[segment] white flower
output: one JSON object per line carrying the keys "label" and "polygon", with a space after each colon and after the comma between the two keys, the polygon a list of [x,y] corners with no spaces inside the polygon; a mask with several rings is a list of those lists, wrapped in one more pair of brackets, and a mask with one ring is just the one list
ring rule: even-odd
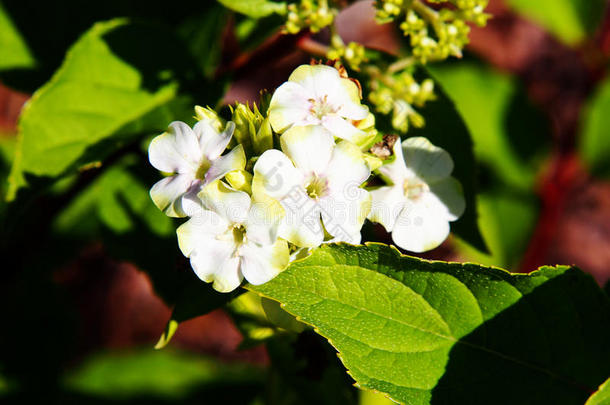
{"label": "white flower", "polygon": [[259,285],[270,280],[282,271],[289,261],[289,251],[286,241],[277,238],[276,225],[265,217],[257,204],[252,203],[250,196],[245,192],[234,190],[219,180],[204,188],[198,195],[207,209],[203,209],[177,229],[179,246],[183,254],[190,259],[191,265],[198,277],[206,282],[213,282],[214,289],[221,292],[229,292],[238,287],[244,278],[252,284]]}
{"label": "white flower", "polygon": [[266,194],[281,204],[284,216],[278,233],[281,237],[300,247],[317,247],[324,241],[325,231],[333,237],[331,241],[360,242],[360,230],[370,208],[370,194],[359,186],[370,176],[370,170],[357,146],[347,141],[341,141],[335,146],[333,135],[321,126],[304,126],[291,128],[283,134],[280,140],[283,153],[277,150],[267,150],[259,159],[254,167],[253,192]]}
{"label": "white flower", "polygon": [[402,142],[402,148],[398,141],[394,147],[395,161],[380,167],[379,172],[391,186],[384,186],[372,191],[373,202],[369,217],[371,221],[381,223],[392,236],[393,241],[400,247],[413,252],[423,252],[439,246],[447,237],[450,231],[449,222],[457,220],[465,211],[465,202],[461,186],[457,180],[450,176],[454,166],[452,159],[446,151],[430,143],[425,137],[411,137]]}
{"label": "white flower", "polygon": [[235,127],[234,123],[229,122],[223,132],[219,132],[209,119],[202,119],[192,129],[185,123],[177,121],[170,124],[168,131],[154,138],[149,147],[149,161],[156,169],[173,175],[165,178],[155,184],[150,191],[151,198],[157,207],[172,217],[181,217],[191,214],[197,210],[200,206],[196,196],[202,187],[234,170],[244,169],[246,161],[243,149],[241,144],[231,150],[227,155],[221,156],[231,139]]}
{"label": "white flower", "polygon": [[334,136],[354,142],[367,134],[355,127],[352,121],[359,121],[368,117],[368,108],[360,104],[359,88],[353,81],[341,77],[335,68],[323,65],[300,65],[291,75],[288,80],[278,88],[273,95],[269,107],[268,114],[271,125],[276,132],[282,133],[293,126],[322,125],[331,132]]}

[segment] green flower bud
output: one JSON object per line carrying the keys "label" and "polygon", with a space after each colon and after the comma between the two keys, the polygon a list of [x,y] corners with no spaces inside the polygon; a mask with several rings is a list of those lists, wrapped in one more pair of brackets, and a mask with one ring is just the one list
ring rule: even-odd
{"label": "green flower bud", "polygon": [[261,114],[256,104],[253,104],[252,108],[247,104],[238,103],[233,107],[231,107],[232,115],[232,120],[235,124],[234,139],[243,146],[247,157],[256,156],[273,147],[273,133],[270,125],[268,119]]}
{"label": "green flower bud", "polygon": [[217,132],[221,132],[225,127],[226,123],[215,111],[208,107],[195,106],[195,118],[200,121],[203,119],[209,120],[212,125]]}

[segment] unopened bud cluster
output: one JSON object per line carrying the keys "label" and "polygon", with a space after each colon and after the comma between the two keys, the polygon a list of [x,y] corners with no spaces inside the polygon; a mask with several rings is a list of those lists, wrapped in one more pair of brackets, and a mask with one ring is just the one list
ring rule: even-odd
{"label": "unopened bud cluster", "polygon": [[365,53],[365,48],[362,44],[355,42],[351,42],[346,45],[338,35],[334,35],[331,39],[331,45],[326,57],[331,60],[342,60],[351,68],[357,71],[360,70],[360,65],[367,60]]}
{"label": "unopened bud cluster", "polygon": [[370,84],[371,90],[369,98],[377,111],[384,114],[388,114],[392,113],[392,126],[398,131],[406,133],[410,125],[417,127],[422,127],[425,123],[424,119],[413,107],[423,107],[425,103],[435,98],[434,93],[434,82],[430,79],[425,79],[422,83],[418,83],[415,79],[412,74],[407,71],[394,74],[388,74],[372,79]]}
{"label": "unopened bud cluster", "polygon": [[337,9],[330,7],[327,0],[301,0],[300,2],[288,5],[287,21],[284,28],[287,33],[291,34],[295,34],[306,28],[315,33],[332,24],[337,13]]}
{"label": "unopened bud cluster", "polygon": [[[450,56],[461,57],[463,48],[468,42],[468,36],[470,29],[467,23],[473,23],[479,26],[484,26],[490,16],[484,12],[489,0],[430,0],[426,3],[421,0],[378,0],[376,4],[378,21],[383,23],[395,20],[401,17],[405,19],[399,25],[404,34],[409,37],[413,55],[421,62],[425,63],[430,60],[443,60]],[[449,6],[439,9],[433,8],[430,4],[439,4]]]}

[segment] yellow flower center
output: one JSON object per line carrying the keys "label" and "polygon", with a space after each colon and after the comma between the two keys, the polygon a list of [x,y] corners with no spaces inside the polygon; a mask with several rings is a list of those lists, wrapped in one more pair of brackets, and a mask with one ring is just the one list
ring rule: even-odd
{"label": "yellow flower center", "polygon": [[309,197],[316,200],[325,195],[327,191],[328,185],[327,180],[318,176],[314,174],[310,178],[306,183],[305,186],[306,191]]}
{"label": "yellow flower center", "polygon": [[244,226],[242,225],[235,225],[232,230],[233,238],[235,242],[238,246],[244,243],[246,238],[246,230]]}
{"label": "yellow flower center", "polygon": [[200,180],[204,180],[205,176],[207,172],[211,166],[211,163],[207,158],[203,157],[200,165],[196,172],[195,177]]}

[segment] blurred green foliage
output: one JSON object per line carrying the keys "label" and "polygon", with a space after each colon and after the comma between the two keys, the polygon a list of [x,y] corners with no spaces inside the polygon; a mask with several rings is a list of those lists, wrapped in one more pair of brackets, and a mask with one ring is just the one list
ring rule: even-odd
{"label": "blurred green foliage", "polygon": [[528,0],[507,0],[507,3],[511,6],[518,12],[530,18],[537,23],[540,24],[565,43],[573,45],[581,42],[596,31],[603,17],[606,4],[606,0],[538,0],[534,1]]}
{"label": "blurred green foliage", "polygon": [[610,177],[610,117],[608,113],[610,110],[610,80],[606,79],[600,84],[595,93],[589,102],[582,118],[582,135],[579,146],[580,155],[593,174],[606,178]]}
{"label": "blurred green foliage", "polygon": [[175,350],[152,351],[147,347],[139,350],[119,351],[96,354],[87,359],[77,368],[69,372],[63,379],[63,385],[66,390],[89,396],[119,400],[138,398],[163,399],[169,401],[178,401],[187,399],[197,393],[209,403],[213,401],[225,401],[232,397],[235,402],[242,400],[247,403],[261,389],[265,374],[263,368],[242,363],[222,363],[214,359]]}

